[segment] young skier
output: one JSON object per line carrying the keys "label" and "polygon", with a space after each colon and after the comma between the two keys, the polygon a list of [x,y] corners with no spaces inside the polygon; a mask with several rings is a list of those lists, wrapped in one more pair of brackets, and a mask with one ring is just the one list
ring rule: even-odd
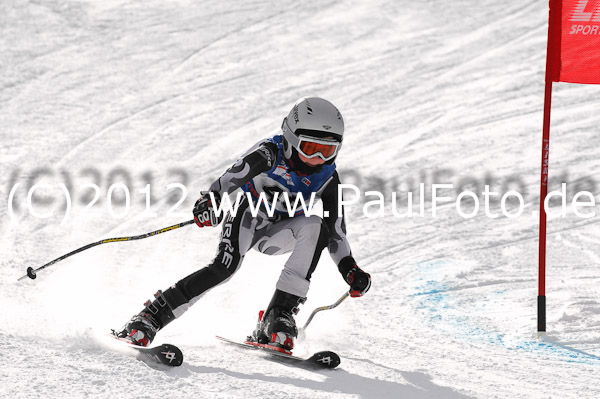
{"label": "young skier", "polygon": [[[322,98],[312,97],[299,99],[281,125],[282,133],[257,143],[204,192],[195,204],[193,211],[195,222],[199,227],[216,226],[222,221],[215,211],[220,205],[221,198],[239,188],[245,192],[236,214],[227,213],[216,256],[209,265],[184,278],[165,291],[157,291],[154,301],[147,301],[142,311],[134,316],[116,335],[140,346],[148,346],[158,331],[183,313],[211,288],[228,280],[238,270],[246,253],[252,248],[270,256],[291,252],[277,283],[275,292],[266,310],[259,313],[259,322],[251,337],[252,341],[291,350],[298,332],[293,316],[298,313],[298,306],[305,301],[312,273],[316,267],[323,249],[327,247],[343,278],[349,284],[351,297],[361,297],[371,286],[371,277],[357,266],[345,234],[344,213],[338,214],[338,186],[340,182],[334,161],[342,145],[344,123],[341,114],[335,106]],[[308,202],[312,192],[323,201],[324,219],[317,216],[305,216],[301,210],[290,217],[282,195],[287,194],[292,205],[296,196],[301,195]],[[254,204],[260,207],[256,216],[252,216],[247,192]],[[265,195],[269,206],[275,205],[273,216],[268,216],[264,201]],[[280,193],[275,201],[275,193]],[[212,192],[215,204],[211,199]]]}

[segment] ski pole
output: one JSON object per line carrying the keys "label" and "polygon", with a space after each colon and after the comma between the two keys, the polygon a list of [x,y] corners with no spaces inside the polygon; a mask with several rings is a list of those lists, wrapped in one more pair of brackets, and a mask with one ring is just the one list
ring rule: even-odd
{"label": "ski pole", "polygon": [[137,240],[150,237],[169,231],[194,223],[194,219],[171,226],[141,235],[137,236],[114,238],[105,239],[97,242],[91,243],[73,251],[58,258],[36,269],[29,267],[27,269],[27,274],[19,278],[18,282],[27,277],[34,279],[37,277],[37,272],[50,266],[71,256],[86,250],[95,246],[112,242],[117,242]]}
{"label": "ski pole", "polygon": [[317,313],[324,310],[329,310],[334,308],[341,304],[349,295],[349,292],[345,292],[343,296],[338,299],[334,304],[327,306],[317,307],[319,308],[314,309],[305,324],[302,328],[302,330],[305,330],[312,320],[316,313]]}

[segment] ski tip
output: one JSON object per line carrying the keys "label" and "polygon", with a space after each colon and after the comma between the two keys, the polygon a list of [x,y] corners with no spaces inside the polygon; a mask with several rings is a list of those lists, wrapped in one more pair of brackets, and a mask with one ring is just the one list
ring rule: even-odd
{"label": "ski tip", "polygon": [[335,352],[329,351],[322,351],[316,353],[307,360],[309,362],[321,368],[333,369],[337,367],[341,363],[341,359]]}
{"label": "ski tip", "polygon": [[177,367],[183,365],[184,356],[182,352],[179,348],[174,345],[170,344],[163,344],[158,348],[161,348],[161,354],[164,358],[163,363],[173,367]]}

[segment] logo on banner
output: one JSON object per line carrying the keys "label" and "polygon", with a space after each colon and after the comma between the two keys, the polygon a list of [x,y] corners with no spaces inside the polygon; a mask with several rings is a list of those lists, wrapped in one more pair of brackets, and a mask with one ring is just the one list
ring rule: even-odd
{"label": "logo on banner", "polygon": [[596,35],[600,34],[600,25],[596,25],[593,23],[600,23],[600,0],[577,0],[574,5],[572,12],[569,19],[570,22],[578,22],[581,24],[572,24],[570,34],[575,35],[579,34],[586,35]]}

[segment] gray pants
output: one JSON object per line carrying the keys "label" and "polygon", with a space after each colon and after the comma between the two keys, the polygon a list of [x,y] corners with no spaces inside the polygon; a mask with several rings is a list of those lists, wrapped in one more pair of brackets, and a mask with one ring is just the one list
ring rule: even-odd
{"label": "gray pants", "polygon": [[280,275],[276,288],[282,291],[304,298],[308,291],[311,276],[316,267],[323,249],[327,246],[328,238],[327,228],[322,219],[316,216],[287,218],[276,221],[260,215],[252,217],[247,200],[243,200],[235,216],[228,214],[225,219],[216,256],[209,265],[186,277],[163,293],[177,318],[210,289],[229,280],[239,268],[246,253],[252,248],[268,255],[277,255],[291,252]]}

